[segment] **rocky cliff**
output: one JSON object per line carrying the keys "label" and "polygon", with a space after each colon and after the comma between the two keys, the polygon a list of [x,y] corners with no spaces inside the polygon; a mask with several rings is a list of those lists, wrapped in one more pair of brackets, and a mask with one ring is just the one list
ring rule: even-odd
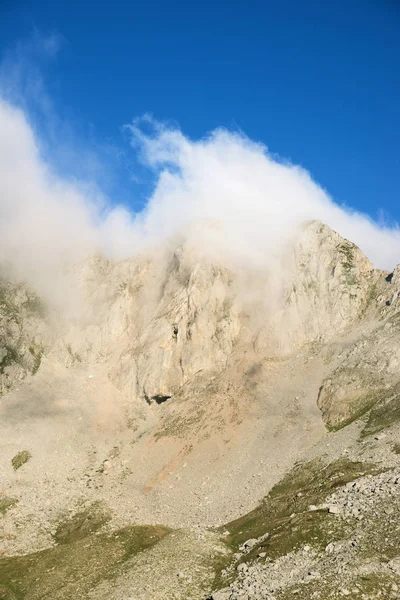
{"label": "rocky cliff", "polygon": [[[43,598],[49,593],[22,565],[41,550],[49,571],[66,569],[68,561],[75,565],[75,575],[59,584],[45,573],[54,598],[68,598],[78,590],[81,598],[205,598],[208,591],[224,585],[240,572],[240,581],[217,598],[284,598],[289,591],[310,598],[304,590],[293,592],[308,565],[319,562],[315,535],[332,544],[326,529],[304,540],[292,535],[296,528],[307,530],[308,505],[343,506],[339,483],[397,468],[397,453],[370,445],[371,435],[390,430],[391,449],[397,447],[400,379],[400,268],[391,273],[377,270],[355,245],[318,221],[304,224],[292,246],[286,248],[273,270],[242,269],[205,253],[183,236],[148,255],[115,262],[98,255],[82,264],[68,266],[74,310],[64,314],[22,284],[4,278],[0,284],[0,411],[2,544],[7,558],[0,560],[0,598]],[[160,582],[154,587],[133,548],[144,549],[153,568],[160,568]],[[97,555],[99,573],[91,579],[92,567],[79,562],[83,542]],[[274,584],[273,562],[295,573]],[[178,574],[186,551],[197,557],[188,573]],[[118,554],[111,572],[102,556],[103,546]],[[319,577],[334,581],[336,575],[323,565]],[[294,553],[308,545],[307,560]],[[252,560],[257,565],[250,578],[245,573]],[[293,541],[282,546],[279,530]],[[175,547],[168,535],[178,535],[180,547]],[[305,466],[303,472],[291,471],[301,460]],[[364,467],[366,452],[375,458]],[[288,527],[293,513],[300,522]],[[267,505],[258,503],[271,492]],[[253,540],[246,548],[244,535]],[[14,558],[30,552],[30,558]],[[366,535],[360,524],[358,535]]]}

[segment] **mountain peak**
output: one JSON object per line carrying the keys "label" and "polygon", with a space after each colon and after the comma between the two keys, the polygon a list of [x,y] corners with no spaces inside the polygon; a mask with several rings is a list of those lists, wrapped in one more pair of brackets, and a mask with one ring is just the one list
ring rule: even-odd
{"label": "mountain peak", "polygon": [[[0,430],[2,485],[13,502],[5,517],[5,550],[10,555],[54,549],[62,538],[68,547],[87,535],[104,541],[106,523],[117,539],[127,540],[128,526],[161,523],[181,531],[173,546],[158,545],[171,561],[178,544],[188,544],[196,557],[198,551],[192,527],[211,528],[225,523],[235,549],[233,557],[221,538],[217,540],[233,569],[251,559],[253,545],[258,554],[280,552],[279,532],[285,531],[285,560],[299,549],[292,544],[293,525],[299,517],[306,532],[313,514],[306,501],[319,508],[332,481],[353,480],[363,457],[358,435],[397,425],[400,381],[399,319],[400,309],[400,270],[389,273],[376,269],[357,247],[321,222],[305,222],[292,244],[268,261],[245,263],[218,251],[202,248],[203,224],[198,237],[180,236],[144,255],[116,261],[98,255],[67,269],[78,311],[64,315],[24,285],[3,281],[0,287]],[[106,577],[101,584],[94,583],[97,597],[107,599],[112,594]],[[201,535],[208,552],[215,556],[215,531]],[[354,461],[331,465],[343,452],[344,445],[351,450]],[[126,593],[124,573],[118,571],[119,598]],[[381,452],[368,444],[368,454],[379,463]],[[330,460],[326,475],[318,460]],[[257,504],[272,489],[269,504]],[[14,526],[13,515],[26,525],[22,528]],[[154,566],[151,552],[142,554]],[[294,465],[305,460],[304,472]],[[178,590],[180,600],[191,596]],[[314,485],[317,474],[323,486]],[[331,433],[327,446],[327,427]]]}

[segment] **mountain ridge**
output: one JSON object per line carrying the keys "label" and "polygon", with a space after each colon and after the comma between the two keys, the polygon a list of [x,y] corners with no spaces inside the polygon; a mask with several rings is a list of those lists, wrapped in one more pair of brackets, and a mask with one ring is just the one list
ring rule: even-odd
{"label": "mountain ridge", "polygon": [[[76,315],[65,317],[22,284],[3,282],[0,295],[1,389],[0,408],[1,470],[4,496],[17,500],[5,513],[2,540],[6,555],[14,556],[58,547],[53,533],[61,520],[99,503],[111,514],[102,527],[109,532],[134,524],[204,531],[218,550],[208,550],[217,562],[229,553],[210,529],[232,522],[258,507],[259,503],[297,463],[322,452],[332,435],[335,461],[340,457],[340,444],[348,437],[354,461],[359,460],[358,437],[366,417],[373,429],[378,418],[396,424],[400,375],[400,266],[391,272],[377,270],[356,246],[319,221],[305,223],[296,242],[283,253],[279,270],[260,272],[258,268],[234,271],[201,254],[188,240],[150,257],[114,262],[99,255],[69,270],[76,286],[70,293],[80,299]],[[208,567],[205,584],[186,583],[176,598],[202,598],[199,591],[211,585]],[[12,458],[25,449],[31,456],[18,470],[12,469]],[[106,582],[101,584],[98,598],[111,598]],[[121,582],[119,599],[129,595]],[[384,455],[387,463],[393,465],[396,457]],[[137,597],[150,598],[144,590]]]}

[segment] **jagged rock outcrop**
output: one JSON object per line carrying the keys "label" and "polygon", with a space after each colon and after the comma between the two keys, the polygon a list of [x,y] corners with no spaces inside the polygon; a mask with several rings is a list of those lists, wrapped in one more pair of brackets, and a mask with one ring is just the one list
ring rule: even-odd
{"label": "jagged rock outcrop", "polygon": [[[86,335],[90,340],[91,351],[85,347],[77,353],[89,356],[93,349],[93,340],[102,339],[102,355],[110,358],[110,377],[119,389],[135,399],[160,402],[174,395],[201,373],[213,378],[229,364],[235,341],[248,338],[260,358],[287,355],[310,343],[327,343],[359,328],[363,320],[370,319],[376,309],[376,296],[390,284],[386,281],[387,275],[376,269],[357,247],[320,222],[310,222],[304,226],[294,247],[282,261],[282,270],[279,277],[265,273],[260,281],[260,289],[270,277],[272,290],[265,289],[250,306],[235,282],[235,273],[215,263],[199,263],[191,248],[183,244],[165,261],[160,282],[155,286],[155,279],[159,274],[157,265],[149,263],[133,266],[110,265],[106,284],[110,300],[107,314],[96,317],[97,336],[93,326],[89,326]],[[101,294],[97,290],[98,304],[102,303]],[[94,278],[103,277],[101,271]],[[258,287],[253,278],[252,287]]]}
{"label": "jagged rock outcrop", "polygon": [[394,391],[400,382],[400,348],[399,344],[400,328],[400,303],[398,299],[400,295],[399,266],[392,273],[378,272],[378,279],[373,283],[369,293],[369,313],[363,315],[364,321],[360,326],[357,335],[350,336],[346,344],[343,344],[336,358],[334,367],[329,375],[322,383],[318,400],[318,405],[322,412],[325,422],[332,427],[341,427],[368,411],[372,406],[398,394]]}
{"label": "jagged rock outcrop", "polygon": [[[357,586],[354,565],[394,582],[399,572],[395,558],[388,563],[375,556],[372,566],[363,561],[377,530],[381,556],[395,551],[390,539],[399,523],[388,504],[398,490],[400,395],[400,266],[391,273],[376,270],[359,249],[320,222],[305,223],[293,245],[285,251],[273,271],[229,267],[182,236],[162,248],[130,260],[112,261],[98,255],[66,269],[69,287],[66,314],[44,302],[22,284],[3,282],[0,289],[0,513],[0,538],[7,557],[0,560],[0,595],[14,588],[33,600],[49,593],[62,600],[74,594],[84,598],[138,597],[148,600],[231,598],[271,596],[309,598],[308,590],[321,594],[327,581],[334,595],[343,575],[348,586]],[[338,551],[339,562],[332,561],[332,551],[342,543],[353,553]],[[374,478],[358,492],[359,478],[368,474]],[[217,573],[221,590],[210,597]],[[371,511],[370,496],[380,500]],[[390,444],[378,446],[387,434]]]}
{"label": "jagged rock outcrop", "polygon": [[284,305],[281,318],[287,325],[288,335],[297,347],[305,343],[316,341],[325,342],[338,337],[349,329],[356,328],[371,303],[371,294],[380,277],[379,272],[363,254],[359,248],[320,222],[314,221],[304,225],[301,233],[292,251],[289,277],[284,290]]}
{"label": "jagged rock outcrop", "polygon": [[0,395],[7,393],[17,383],[29,375],[33,375],[38,371],[44,351],[44,345],[46,341],[44,322],[46,311],[44,304],[35,294],[29,291],[22,285],[14,285],[9,282],[0,280]]}
{"label": "jagged rock outcrop", "polygon": [[112,370],[110,376],[120,389],[129,389],[134,397],[145,398],[148,403],[154,401],[159,403],[177,393],[180,388],[195,378],[199,374],[207,373],[209,377],[215,376],[225,367],[240,329],[239,311],[235,308],[231,290],[232,282],[229,274],[225,268],[196,266],[190,272],[178,253],[175,253],[168,268],[168,278],[162,290],[162,294],[151,319],[132,343],[130,348],[121,355],[116,366]]}
{"label": "jagged rock outcrop", "polygon": [[[335,425],[370,405],[374,393],[391,385],[390,373],[397,370],[396,325],[393,319],[399,299],[399,271],[389,274],[377,270],[357,247],[320,222],[314,221],[304,225],[294,246],[282,258],[280,273],[265,273],[253,276],[252,287],[260,291],[250,303],[237,283],[236,273],[208,259],[201,261],[191,245],[183,242],[177,248],[152,257],[114,262],[99,256],[74,268],[80,306],[75,322],[58,320],[59,329],[54,336],[56,317],[49,315],[54,342],[49,346],[47,335],[45,353],[69,367],[76,365],[106,364],[111,381],[129,398],[139,402],[162,403],[199,378],[206,381],[222,372],[232,361],[232,351],[237,342],[254,350],[261,361],[265,358],[286,356],[311,343],[327,344],[354,331],[362,331],[364,321],[370,323],[379,316],[386,324],[376,333],[383,350],[363,356],[363,346],[374,343],[374,331],[344,356],[346,365],[338,364],[334,373],[322,386],[318,403],[328,424]],[[31,317],[13,325],[3,306],[3,320],[9,318],[7,338],[13,339],[23,331],[37,328],[38,319],[42,319],[42,338],[46,337],[43,314],[38,314],[34,324]],[[6,352],[3,346],[3,362],[18,365],[16,378],[23,376],[33,369],[34,353],[31,359],[23,349],[28,367],[22,371],[23,359],[13,360],[13,348]],[[379,362],[376,379],[370,382],[370,366]],[[364,391],[363,370],[370,384],[367,399]],[[43,355],[44,345],[36,333],[35,344]],[[357,369],[357,375],[353,379],[349,373]]]}

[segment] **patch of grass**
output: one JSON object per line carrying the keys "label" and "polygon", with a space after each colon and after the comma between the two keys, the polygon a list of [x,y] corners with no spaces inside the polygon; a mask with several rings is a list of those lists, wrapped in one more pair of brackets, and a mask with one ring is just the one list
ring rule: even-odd
{"label": "patch of grass", "polygon": [[[256,556],[258,552],[265,551],[272,559],[281,556],[301,545],[307,543],[322,546],[327,543],[327,533],[324,525],[329,525],[330,530],[336,525],[342,528],[337,535],[342,535],[344,526],[325,511],[308,512],[308,505],[313,504],[318,505],[337,488],[367,473],[375,473],[379,471],[373,464],[354,462],[342,458],[326,466],[321,460],[316,460],[297,466],[273,488],[262,504],[246,515],[228,524],[220,529],[230,531],[225,541],[234,551],[249,538],[257,538],[268,533],[268,538],[260,545],[255,546],[253,550],[244,557],[246,561]],[[329,541],[333,539],[330,532]]]}
{"label": "patch of grass", "polygon": [[0,362],[0,374],[4,374],[5,368],[12,365],[14,363],[19,363],[20,358],[17,351],[14,347],[10,346],[5,346],[4,349],[6,353]]}
{"label": "patch of grass", "polygon": [[341,253],[344,259],[341,265],[347,270],[351,270],[354,266],[354,254],[353,256],[354,249],[354,245],[348,241],[344,240],[342,243],[337,246],[339,253]]}
{"label": "patch of grass", "polygon": [[[326,464],[317,459],[297,466],[276,485],[272,489],[269,494],[257,508],[240,518],[220,528],[222,539],[232,552],[236,553],[246,540],[266,536],[265,540],[255,545],[250,552],[241,556],[239,562],[254,562],[260,552],[265,552],[272,561],[307,544],[322,550],[330,542],[342,539],[352,534],[352,524],[329,514],[327,510],[308,511],[308,505],[320,505],[338,488],[366,474],[380,473],[381,469],[370,463],[353,462],[344,457],[330,464]],[[213,589],[219,589],[229,584],[236,576],[235,569],[231,570],[228,579],[222,576],[222,571],[233,564],[228,557],[220,564],[215,565],[216,574]]]}
{"label": "patch of grass", "polygon": [[10,319],[18,323],[20,320],[20,316],[19,311],[15,305],[12,301],[10,294],[6,292],[6,290],[0,288],[0,312],[1,316],[5,316]]}
{"label": "patch of grass", "polygon": [[355,246],[351,243],[347,241],[343,241],[342,243],[337,246],[339,253],[343,256],[341,264],[344,271],[344,280],[347,285],[352,286],[358,284],[358,279],[355,272],[353,270],[355,266],[354,256],[354,252]]}
{"label": "patch of grass", "polygon": [[28,462],[32,456],[28,450],[23,450],[13,457],[11,461],[14,470],[18,469]]}
{"label": "patch of grass", "polygon": [[400,394],[396,393],[391,399],[372,408],[367,422],[361,433],[363,437],[374,434],[384,429],[389,427],[395,423],[400,421]]}
{"label": "patch of grass", "polygon": [[68,544],[84,538],[97,531],[111,519],[111,514],[101,504],[97,502],[77,513],[71,517],[60,522],[54,535],[55,541],[59,544]]}
{"label": "patch of grass", "polygon": [[[16,504],[18,503],[18,500],[15,498],[2,495],[1,497],[0,495],[0,514],[3,515],[11,508]],[[0,594],[0,598],[1,600],[1,596]]]}
{"label": "patch of grass", "polygon": [[69,540],[43,551],[23,556],[6,557],[0,559],[0,590],[6,590],[13,595],[7,596],[0,591],[0,600],[41,600],[45,598],[60,600],[83,599],[94,586],[102,581],[114,578],[123,567],[125,562],[134,555],[153,546],[171,531],[167,528],[160,526],[129,526],[110,534],[89,532],[82,536]]}
{"label": "patch of grass", "polygon": [[19,598],[15,593],[13,589],[9,586],[0,582],[0,600],[19,600]]}

